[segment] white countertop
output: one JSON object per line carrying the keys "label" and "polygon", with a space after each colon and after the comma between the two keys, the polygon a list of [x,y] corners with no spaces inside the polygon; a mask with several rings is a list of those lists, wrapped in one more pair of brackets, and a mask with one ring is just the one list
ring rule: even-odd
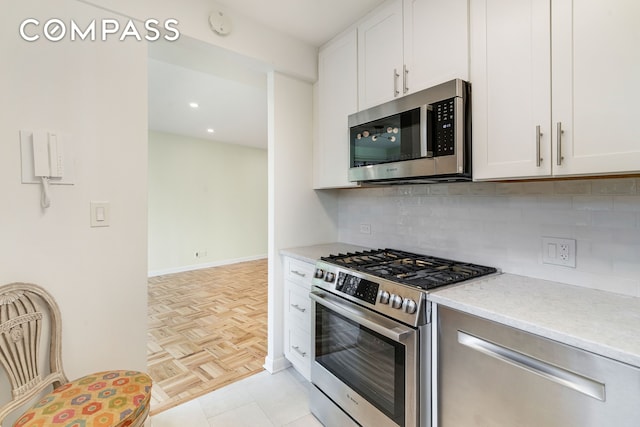
{"label": "white countertop", "polygon": [[316,264],[314,263],[324,256],[335,255],[342,253],[352,252],[365,250],[369,250],[371,248],[342,243],[330,243],[326,244],[320,244],[318,245],[281,249],[280,254],[303,261]]}
{"label": "white countertop", "polygon": [[472,282],[432,291],[429,296],[430,300],[442,305],[517,328],[541,336],[586,350],[616,360],[640,367],[640,298],[633,297],[510,274],[502,274]]}
{"label": "white countertop", "polygon": [[[510,326],[635,366],[640,367],[640,298],[633,297],[533,278],[509,274],[501,274],[475,281],[430,291],[429,299],[436,303]],[[341,243],[331,243],[280,250],[280,254],[314,264],[322,256],[370,249],[364,247]]]}

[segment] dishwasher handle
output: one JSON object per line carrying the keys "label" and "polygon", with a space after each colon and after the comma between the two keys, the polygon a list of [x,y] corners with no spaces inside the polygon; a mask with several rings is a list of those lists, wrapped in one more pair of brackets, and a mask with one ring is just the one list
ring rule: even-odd
{"label": "dishwasher handle", "polygon": [[547,379],[601,401],[605,401],[605,384],[599,382],[541,360],[531,356],[488,341],[458,330],[458,342],[463,345],[487,355],[525,370],[532,373],[539,375]]}

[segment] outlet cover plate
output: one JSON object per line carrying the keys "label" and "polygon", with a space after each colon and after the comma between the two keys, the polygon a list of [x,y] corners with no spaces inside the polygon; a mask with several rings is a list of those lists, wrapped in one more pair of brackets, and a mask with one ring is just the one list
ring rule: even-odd
{"label": "outlet cover plate", "polygon": [[553,237],[542,237],[542,260],[544,264],[549,264],[576,268],[576,240],[574,239],[559,238]]}

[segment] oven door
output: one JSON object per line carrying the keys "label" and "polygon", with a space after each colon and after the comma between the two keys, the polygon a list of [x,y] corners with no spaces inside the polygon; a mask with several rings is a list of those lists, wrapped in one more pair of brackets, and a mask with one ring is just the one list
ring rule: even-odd
{"label": "oven door", "polygon": [[385,317],[344,299],[314,288],[310,295],[312,301],[313,333],[311,382],[359,424],[367,426],[416,426],[418,421],[418,362],[419,334],[417,330]]}

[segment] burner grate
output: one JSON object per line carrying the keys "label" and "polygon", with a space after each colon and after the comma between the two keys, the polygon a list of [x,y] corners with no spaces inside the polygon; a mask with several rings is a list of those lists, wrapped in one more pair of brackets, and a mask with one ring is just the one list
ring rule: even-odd
{"label": "burner grate", "polygon": [[352,253],[333,255],[321,259],[340,266],[349,268],[393,281],[419,287],[423,289],[430,289],[440,286],[457,283],[496,272],[495,268],[422,255],[391,249],[381,249]]}

